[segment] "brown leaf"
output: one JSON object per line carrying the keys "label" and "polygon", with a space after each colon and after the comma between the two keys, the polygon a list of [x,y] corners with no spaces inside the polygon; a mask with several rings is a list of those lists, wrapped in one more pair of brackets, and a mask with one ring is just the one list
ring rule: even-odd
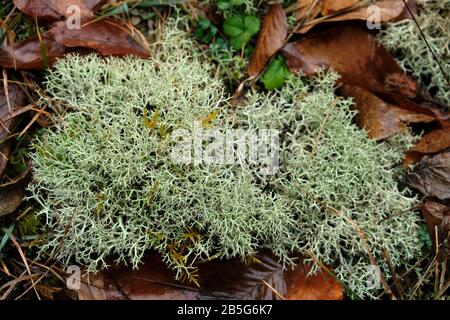
{"label": "brown leaf", "polygon": [[337,12],[341,10],[352,6],[361,1],[359,0],[324,0],[323,7],[321,11],[322,15],[324,16]]}
{"label": "brown leaf", "polygon": [[[423,215],[426,222],[428,231],[435,247],[436,247],[436,234],[436,228],[438,232],[438,240],[440,244],[446,239],[448,234],[450,231],[450,207],[433,201],[427,201],[421,206],[421,211]],[[447,244],[447,250],[450,254],[450,244]]]}
{"label": "brown leaf", "polygon": [[323,0],[321,0],[314,4],[315,0],[297,0],[296,6],[298,10],[295,10],[295,16],[298,21],[305,19],[306,22],[311,20],[317,17],[321,11],[323,6]]}
{"label": "brown leaf", "polygon": [[[405,8],[403,0],[382,0],[374,3],[371,3],[366,6],[358,7],[354,10],[337,15],[333,15],[328,18],[324,19],[316,19],[309,22],[304,25],[301,29],[296,32],[301,33],[306,33],[312,29],[315,26],[322,23],[336,22],[340,21],[359,20],[367,21],[374,13],[367,8],[371,5],[375,5],[379,7],[380,11],[380,22],[385,22],[389,21],[394,20],[402,14]],[[335,2],[334,0],[331,2]]]}
{"label": "brown leaf", "polygon": [[75,12],[68,10],[72,6],[77,6],[79,9],[81,18],[93,18],[94,14],[92,10],[99,5],[105,2],[105,0],[14,0],[14,4],[18,7],[17,8],[29,16],[44,21],[55,21],[64,20]]}
{"label": "brown leaf", "polygon": [[199,265],[199,274],[200,288],[193,285],[182,284],[174,280],[175,275],[173,271],[169,270],[157,255],[151,254],[145,258],[145,261],[137,271],[121,266],[114,266],[110,269],[102,272],[90,280],[93,285],[84,284],[79,292],[80,299],[183,299],[247,299],[268,300],[285,298],[304,300],[331,299],[335,300],[343,298],[343,290],[339,283],[331,276],[324,272],[320,272],[314,276],[306,277],[310,270],[307,264],[301,265],[292,271],[283,271],[281,265],[270,255],[265,254],[257,255],[258,260],[250,264],[245,264],[237,260],[223,261],[213,261]]}
{"label": "brown leaf", "polygon": [[434,117],[401,108],[391,104],[386,103],[371,92],[356,86],[345,85],[340,88],[340,94],[346,97],[353,97],[355,102],[356,109],[359,111],[356,117],[356,121],[361,128],[364,128],[372,139],[383,139],[391,136],[401,131],[405,128],[405,123],[430,122],[435,121]]}
{"label": "brown leaf", "polygon": [[31,161],[28,165],[27,170],[14,179],[15,180],[11,182],[0,186],[0,217],[7,215],[14,212],[20,205],[23,201],[26,194],[25,188],[31,179]]}
{"label": "brown leaf", "polygon": [[398,74],[402,78],[406,77],[397,62],[386,49],[378,44],[375,37],[370,33],[356,27],[346,26],[338,26],[330,30],[313,34],[308,34],[299,41],[287,44],[283,49],[283,53],[291,70],[295,72],[301,71],[307,75],[314,74],[317,69],[323,67],[328,68],[329,66],[341,74],[341,81],[347,84],[359,86],[371,91],[386,91],[386,79],[394,74]]}
{"label": "brown leaf", "polygon": [[103,20],[85,24],[81,29],[68,29],[65,22],[58,22],[49,30],[49,34],[53,37],[58,44],[71,48],[76,48],[80,47],[93,49],[102,55],[109,55],[122,56],[133,55],[147,59],[150,55],[148,49],[134,37],[128,28],[111,19],[103,19]]}
{"label": "brown leaf", "polygon": [[42,69],[46,67],[44,56],[45,56],[47,60],[46,62],[50,65],[55,62],[57,58],[64,56],[69,51],[66,47],[56,43],[48,36],[44,36],[42,44],[45,49],[45,55],[43,55],[40,42],[37,37],[14,43],[12,46],[0,47],[0,66],[4,68],[15,68],[23,70],[31,70]]}
{"label": "brown leaf", "polygon": [[0,89],[0,154],[0,178],[2,177],[7,165],[10,151],[10,146],[9,141],[5,141],[7,137],[14,127],[16,125],[17,119],[11,115],[16,111],[21,108],[25,105],[25,98],[23,93],[18,86],[13,84],[8,84],[8,97],[2,85]]}
{"label": "brown leaf", "polygon": [[325,271],[321,271],[313,276],[307,276],[311,268],[307,265],[303,264],[298,266],[295,270],[287,272],[286,278],[287,286],[287,292],[285,296],[287,300],[342,300],[344,297],[342,288],[339,282],[331,275]]}
{"label": "brown leaf", "polygon": [[411,15],[410,11],[415,15],[417,15],[419,12],[419,7],[417,1],[418,0],[411,0],[407,1],[408,8],[406,6],[400,15],[392,21],[394,22],[411,19],[413,18]]}
{"label": "brown leaf", "polygon": [[404,178],[404,182],[410,186],[418,190],[428,197],[435,197],[441,200],[450,199],[450,150],[433,156],[425,156],[417,166]]}
{"label": "brown leaf", "polygon": [[446,149],[450,147],[450,128],[439,128],[428,133],[424,135],[418,143],[412,148],[408,151],[405,158],[404,165],[406,167],[420,160],[424,155],[437,153]]}
{"label": "brown leaf", "polygon": [[15,186],[17,185],[13,185],[5,188],[0,188],[0,217],[7,215],[14,212],[19,206],[22,202],[25,195],[25,187],[21,185]]}
{"label": "brown leaf", "polygon": [[283,46],[287,33],[287,28],[288,28],[286,15],[281,4],[276,4],[271,6],[267,14],[264,19],[261,31],[259,35],[255,51],[248,66],[248,73],[250,77],[256,77],[264,68],[269,59]]}

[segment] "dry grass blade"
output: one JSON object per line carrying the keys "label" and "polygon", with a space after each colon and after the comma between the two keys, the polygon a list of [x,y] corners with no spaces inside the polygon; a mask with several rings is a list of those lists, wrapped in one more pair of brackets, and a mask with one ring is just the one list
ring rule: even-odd
{"label": "dry grass blade", "polygon": [[[10,238],[17,250],[20,256],[24,263],[26,270],[31,278],[32,275],[31,271],[30,269],[26,258],[25,255],[22,250],[14,235],[8,229],[4,228],[3,227],[3,231],[8,234]],[[36,295],[39,300],[40,300],[40,296],[38,292],[35,287],[35,283],[32,277],[30,280]]]}

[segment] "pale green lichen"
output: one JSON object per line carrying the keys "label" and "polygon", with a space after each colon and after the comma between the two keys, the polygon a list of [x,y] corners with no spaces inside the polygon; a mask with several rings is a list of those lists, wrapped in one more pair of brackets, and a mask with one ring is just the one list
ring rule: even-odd
{"label": "pale green lichen", "polygon": [[[35,140],[33,159],[35,177],[30,189],[31,195],[42,207],[41,214],[46,216],[51,236],[42,251],[65,263],[74,260],[87,266],[91,271],[106,267],[106,259],[112,255],[137,267],[147,249],[159,250],[165,261],[181,275],[192,271],[196,263],[214,257],[247,257],[262,249],[270,249],[285,263],[289,263],[291,254],[302,254],[334,268],[337,275],[357,297],[372,296],[378,291],[366,286],[366,274],[371,254],[386,271],[382,250],[388,251],[393,267],[405,266],[418,253],[417,216],[409,212],[415,201],[397,190],[393,167],[401,158],[401,152],[388,144],[373,142],[351,122],[355,113],[350,110],[351,101],[334,96],[335,72],[322,72],[311,82],[294,76],[282,90],[270,93],[249,92],[245,104],[234,111],[229,105],[221,82],[211,76],[210,65],[191,55],[193,46],[183,33],[171,27],[153,50],[153,57],[148,60],[70,56],[60,60],[47,77],[47,91],[55,99],[72,106],[74,110],[66,114],[53,130],[47,130]],[[222,129],[258,129],[269,128],[281,130],[280,170],[275,176],[263,176],[256,167],[234,165],[220,166],[186,164],[176,166],[170,157],[171,133],[178,129],[192,130],[192,124],[220,109],[220,115],[211,118],[211,126]]]}
{"label": "pale green lichen", "polygon": [[413,20],[406,20],[394,23],[390,23],[386,29],[382,31],[379,37],[381,43],[387,47],[391,52],[395,54],[404,70],[413,74],[430,93],[434,95],[442,103],[450,105],[450,92],[448,82],[444,79],[449,77],[450,73],[450,0],[418,0],[420,7],[420,13],[417,17],[417,22],[425,35],[431,48],[439,60],[445,74],[444,75],[431,51],[428,47],[419,30],[416,24]]}

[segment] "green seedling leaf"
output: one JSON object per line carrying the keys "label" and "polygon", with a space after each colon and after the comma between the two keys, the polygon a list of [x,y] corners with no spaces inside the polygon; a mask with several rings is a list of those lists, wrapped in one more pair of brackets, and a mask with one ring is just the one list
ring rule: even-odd
{"label": "green seedling leaf", "polygon": [[141,0],[137,5],[137,7],[145,8],[148,7],[160,5],[173,5],[185,3],[189,1],[190,0]]}
{"label": "green seedling leaf", "polygon": [[218,31],[217,27],[212,24],[209,20],[203,17],[200,17],[198,21],[197,26],[194,32],[194,34],[201,42],[206,43],[212,43]]}
{"label": "green seedling leaf", "polygon": [[262,78],[264,85],[267,90],[271,90],[278,89],[283,86],[283,85],[290,73],[288,68],[283,57],[280,54],[276,59],[272,60],[269,64]]}
{"label": "green seedling leaf", "polygon": [[217,3],[218,8],[223,11],[235,6],[239,6],[243,4],[244,4],[245,0],[218,0]]}
{"label": "green seedling leaf", "polygon": [[226,35],[230,37],[230,43],[233,48],[237,50],[240,50],[247,45],[247,44],[251,39],[254,36],[259,32],[260,26],[260,21],[258,17],[254,16],[245,16],[237,15],[229,18],[224,22],[223,26],[223,30]]}

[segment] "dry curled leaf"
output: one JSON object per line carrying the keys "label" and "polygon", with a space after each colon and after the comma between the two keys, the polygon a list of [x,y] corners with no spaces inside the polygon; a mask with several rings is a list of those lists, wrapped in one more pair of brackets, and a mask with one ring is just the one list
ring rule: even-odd
{"label": "dry curled leaf", "polygon": [[[344,10],[342,14],[338,14],[333,11],[327,10],[324,6],[323,13],[325,9],[327,14],[332,14],[327,18],[321,18],[313,20],[305,24],[302,28],[297,31],[299,33],[306,33],[318,24],[325,23],[343,21],[355,20],[370,21],[378,11],[374,11],[371,6],[376,6],[379,10],[380,23],[395,20],[404,12],[405,6],[403,0],[383,0],[363,6],[357,7],[355,9],[348,12],[343,8]],[[332,3],[336,1],[328,1]]]}
{"label": "dry curled leaf", "polygon": [[378,44],[374,35],[359,28],[348,26],[338,26],[333,29],[318,33],[305,35],[301,40],[286,45],[282,50],[290,69],[294,72],[301,71],[307,75],[312,75],[320,68],[326,68],[330,67],[340,73],[341,77],[341,82],[362,87],[370,91],[386,91],[386,79],[394,74],[400,75],[399,77],[406,77],[397,62],[386,49]]}
{"label": "dry curled leaf", "polygon": [[31,162],[29,162],[26,171],[21,174],[12,181],[11,182],[0,185],[0,217],[13,213],[20,205],[23,201],[26,194],[26,190],[25,189],[31,179]]}
{"label": "dry curled leaf", "polygon": [[3,188],[0,188],[0,217],[7,215],[14,212],[19,206],[22,202],[25,195],[25,188],[22,186],[18,186],[14,185]]}
{"label": "dry curled leaf", "polygon": [[3,85],[0,88],[0,178],[1,178],[6,168],[7,163],[9,158],[10,148],[9,141],[5,141],[16,124],[16,118],[12,116],[18,109],[22,108],[25,104],[25,98],[23,93],[18,86],[13,84],[9,84],[7,90],[7,95]]}
{"label": "dry curled leaf", "polygon": [[81,29],[69,29],[64,21],[58,22],[48,31],[57,44],[72,48],[87,48],[92,49],[103,55],[109,55],[122,56],[133,55],[147,59],[150,55],[148,49],[145,44],[140,41],[128,28],[111,19],[105,19],[84,24]]}
{"label": "dry curled leaf", "polygon": [[404,178],[404,182],[410,186],[418,190],[428,197],[435,197],[441,200],[445,200],[450,198],[450,150],[433,156],[425,156],[415,168]]}
{"label": "dry curled leaf", "polygon": [[44,68],[51,65],[56,59],[65,55],[69,51],[65,46],[55,43],[51,37],[44,36],[41,43],[37,37],[14,43],[12,46],[0,47],[0,66],[4,68],[12,68],[24,70],[36,70]]}
{"label": "dry curled leaf", "polygon": [[[450,207],[433,201],[427,201],[421,206],[421,211],[426,222],[428,231],[435,247],[436,247],[436,240],[438,240],[440,244],[446,239],[450,230]],[[450,244],[447,244],[446,252],[450,253]],[[439,238],[436,239],[436,230],[437,232],[437,237]]]}
{"label": "dry curled leaf", "polygon": [[304,20],[306,22],[312,20],[318,16],[322,9],[323,5],[323,0],[315,1],[317,0],[297,0],[295,13],[295,16],[298,21]]}
{"label": "dry curled leaf", "polygon": [[415,146],[408,151],[405,158],[404,162],[404,166],[407,167],[412,164],[420,160],[424,155],[437,153],[446,149],[450,147],[450,128],[439,128],[424,135]]}
{"label": "dry curled leaf", "polygon": [[89,19],[94,17],[93,9],[99,5],[105,2],[105,0],[14,0],[14,4],[18,7],[17,8],[29,16],[44,21],[55,21],[64,20],[68,17],[79,13],[80,17]]}
{"label": "dry curled leaf", "polygon": [[405,7],[400,15],[392,21],[395,22],[411,19],[413,18],[411,14],[416,15],[419,13],[419,7],[417,1],[418,0],[411,0],[407,1],[407,8],[405,5]]}
{"label": "dry curled leaf", "polygon": [[405,123],[430,122],[435,121],[434,117],[427,115],[404,109],[394,105],[385,102],[374,94],[366,90],[356,86],[345,85],[340,88],[340,94],[346,97],[353,97],[355,102],[355,108],[359,111],[356,117],[356,121],[361,128],[364,128],[372,139],[384,139],[393,135],[405,129]]}
{"label": "dry curled leaf", "polygon": [[236,260],[224,261],[212,261],[199,265],[198,276],[200,287],[174,281],[175,275],[161,260],[157,255],[151,253],[137,271],[121,266],[114,266],[110,269],[102,272],[90,279],[91,285],[84,283],[79,293],[79,299],[96,299],[100,300],[109,299],[145,299],[149,300],[164,299],[252,299],[262,300],[283,299],[313,300],[324,299],[335,300],[343,298],[343,291],[339,282],[325,272],[320,272],[316,275],[306,277],[310,270],[308,264],[302,264],[293,271],[283,271],[281,266],[273,256],[266,254],[257,255],[252,263],[246,264]]}
{"label": "dry curled leaf", "polygon": [[321,11],[322,15],[325,16],[339,11],[343,9],[348,8],[354,5],[359,2],[361,1],[359,0],[323,0],[323,7]]}
{"label": "dry curled leaf", "polygon": [[248,68],[248,73],[250,77],[257,76],[264,68],[270,58],[283,46],[287,33],[288,26],[285,12],[281,4],[276,4],[271,6],[267,14],[264,19],[261,31],[260,31],[255,51],[250,61]]}

